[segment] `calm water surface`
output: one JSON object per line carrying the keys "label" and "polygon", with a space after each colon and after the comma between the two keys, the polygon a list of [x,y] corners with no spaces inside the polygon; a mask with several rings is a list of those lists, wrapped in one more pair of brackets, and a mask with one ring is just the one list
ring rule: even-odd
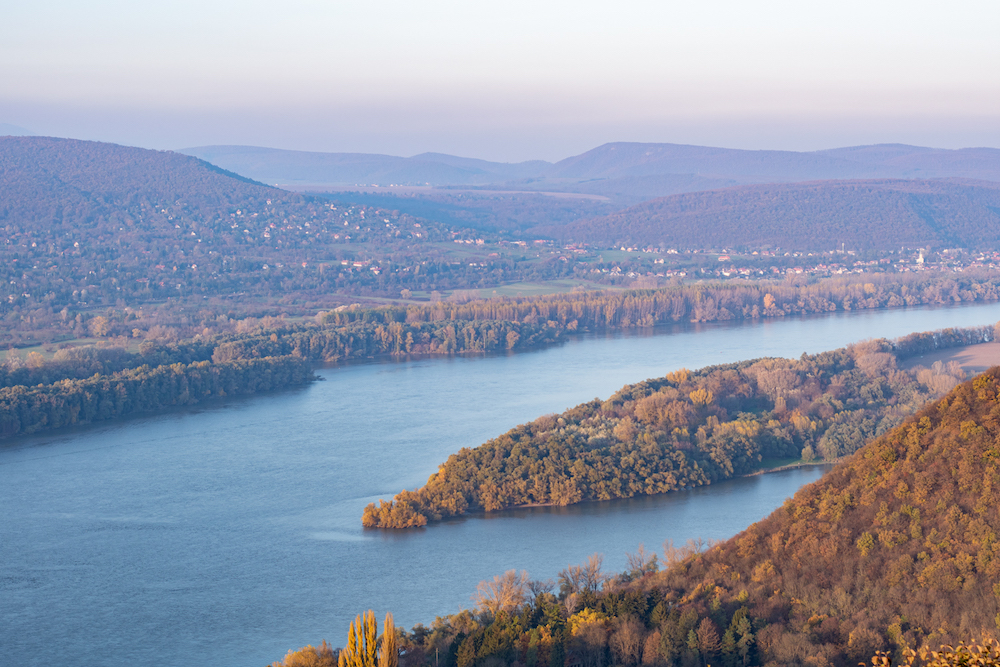
{"label": "calm water surface", "polygon": [[560,508],[537,508],[469,518],[409,532],[362,531],[359,516],[366,503],[421,484],[447,456],[463,446],[474,446],[518,424],[613,392],[624,384],[676,370],[763,356],[796,356],[835,348],[857,340],[953,326],[987,325],[1000,319],[1000,304],[959,308],[881,311],[741,325],[716,324],[682,327],[668,334],[583,337],[557,347],[519,355],[350,365],[320,371],[325,379],[302,390],[0,444],[0,658],[28,665],[47,665],[56,654],[68,664],[95,666],[127,664],[261,666],[281,657],[289,649],[325,638],[342,645],[348,621],[363,610],[392,611],[405,627],[468,606],[476,582],[515,567],[543,579],[597,551],[604,553],[608,569],[620,569],[640,543],[657,550],[665,539],[726,538],[768,514],[801,486],[820,477],[822,468],[804,469],[737,480],[660,497]]}

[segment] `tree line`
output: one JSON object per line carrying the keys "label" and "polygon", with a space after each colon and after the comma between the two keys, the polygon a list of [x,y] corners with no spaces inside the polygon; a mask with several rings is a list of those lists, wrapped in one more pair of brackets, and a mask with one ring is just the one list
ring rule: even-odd
{"label": "tree line", "polygon": [[313,379],[312,366],[305,360],[294,355],[250,359],[240,359],[218,363],[203,361],[187,364],[177,363],[152,367],[146,365],[106,375],[97,374],[86,379],[65,379],[45,385],[29,386],[19,385],[0,389],[0,437],[23,435],[54,428],[116,419],[176,406],[192,405],[214,397],[246,395],[304,384]]}
{"label": "tree line", "polygon": [[690,321],[701,322],[738,320],[925,305],[955,305],[965,303],[986,303],[1000,300],[1000,275],[967,273],[959,275],[921,274],[896,275],[874,274],[827,279],[810,284],[782,283],[719,283],[687,284],[658,289],[566,293],[534,297],[502,297],[458,303],[450,302],[371,309],[346,309],[328,313],[324,321],[339,324],[358,322],[427,322],[445,320],[499,320],[515,322],[554,322],[560,325],[593,328],[631,328]]}
{"label": "tree line", "polygon": [[30,353],[27,359],[11,358],[0,366],[0,437],[33,433],[44,429],[118,418],[177,405],[193,404],[213,396],[243,395],[301,385],[313,379],[312,369],[323,363],[376,357],[426,354],[495,353],[551,344],[561,339],[563,329],[546,323],[518,323],[489,321],[378,324],[359,322],[343,326],[290,326],[169,343],[143,342],[136,353],[114,345],[71,348],[58,351],[50,361],[38,353]]}

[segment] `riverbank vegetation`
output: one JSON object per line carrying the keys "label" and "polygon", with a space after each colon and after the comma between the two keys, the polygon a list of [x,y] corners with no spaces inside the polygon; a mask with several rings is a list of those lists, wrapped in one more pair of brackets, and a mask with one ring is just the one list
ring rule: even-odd
{"label": "riverbank vegetation", "polygon": [[[23,354],[11,349],[0,367],[0,438],[197,402],[211,396],[247,394],[305,383],[309,367],[347,360],[472,353],[505,353],[554,344],[578,332],[639,328],[684,321],[724,321],[910,305],[985,302],[1000,299],[1000,278],[961,276],[953,278],[910,276],[837,279],[810,284],[704,284],[615,292],[583,292],[541,297],[464,300],[379,308],[349,307],[321,313],[313,319],[293,321],[271,316],[238,320],[204,314],[213,324],[180,341],[169,327],[157,324],[144,331],[135,311],[112,311],[105,315],[79,320],[78,327],[89,332],[99,344]],[[702,482],[718,474],[700,465],[690,469],[678,461],[676,466],[660,471],[676,480],[657,482],[659,488]],[[696,405],[686,385],[673,388],[685,395],[697,414],[678,420],[672,428],[684,429],[692,419],[744,410],[734,403]],[[762,456],[800,454],[804,446],[762,448]],[[545,502],[559,502],[577,492],[558,486]],[[174,389],[164,389],[160,378],[182,377]],[[667,423],[659,417],[644,420]],[[687,437],[697,437],[696,427]]]}
{"label": "riverbank vegetation", "polygon": [[596,329],[645,327],[671,323],[727,321],[925,305],[955,305],[965,303],[990,303],[1000,300],[1000,277],[990,273],[971,274],[896,274],[862,275],[827,279],[811,283],[790,281],[748,283],[690,283],[658,289],[636,289],[621,291],[577,292],[536,297],[516,297],[480,299],[457,298],[453,301],[375,309],[342,309],[325,315],[325,321],[341,324],[359,321],[384,323],[395,322],[425,322],[445,320],[487,320],[548,322]]}
{"label": "riverbank vegetation", "polygon": [[[763,520],[725,542],[709,545],[693,541],[679,549],[667,542],[660,556],[641,550],[629,555],[627,570],[614,576],[604,572],[600,555],[560,571],[556,581],[537,581],[513,570],[480,584],[475,596],[476,607],[397,634],[400,666],[471,667],[508,665],[546,667],[621,665],[670,667],[804,665],[848,667],[860,665],[998,665],[1000,601],[1000,511],[1000,367],[965,382],[872,441]],[[926,649],[944,644],[957,647],[931,652]]]}
{"label": "riverbank vegetation", "polygon": [[662,493],[706,484],[755,471],[763,459],[790,458],[835,460],[856,451],[866,440],[890,430],[933,398],[943,395],[965,377],[956,363],[906,371],[897,367],[898,360],[934,349],[993,340],[993,327],[912,334],[896,341],[874,340],[795,360],[763,359],[709,367],[693,372],[683,370],[625,387],[606,400],[595,399],[560,414],[540,417],[478,447],[454,453],[418,491],[402,491],[393,499],[366,506],[361,520],[367,528],[407,528],[474,511],[492,511],[524,505],[551,504],[561,505]]}

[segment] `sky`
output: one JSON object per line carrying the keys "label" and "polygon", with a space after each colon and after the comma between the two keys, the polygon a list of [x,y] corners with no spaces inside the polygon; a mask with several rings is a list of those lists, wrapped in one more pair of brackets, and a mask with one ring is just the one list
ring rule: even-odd
{"label": "sky", "polygon": [[167,149],[214,144],[244,144],[303,150],[411,155],[431,151],[495,160],[560,159],[611,141],[670,142],[757,149],[809,150],[872,143],[906,143],[939,147],[1000,146],[1000,4],[994,0],[821,2],[809,0],[590,1],[314,0],[177,0],[167,3],[128,1],[6,0],[0,25],[0,122],[43,134]]}

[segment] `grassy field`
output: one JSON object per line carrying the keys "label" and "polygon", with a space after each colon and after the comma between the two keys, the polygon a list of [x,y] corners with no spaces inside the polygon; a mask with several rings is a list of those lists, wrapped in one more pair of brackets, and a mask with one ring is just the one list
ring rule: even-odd
{"label": "grassy field", "polygon": [[[28,354],[32,352],[38,352],[47,360],[52,359],[56,351],[61,348],[94,345],[101,343],[117,343],[121,340],[117,338],[103,339],[88,337],[83,337],[62,341],[58,343],[48,343],[14,349],[0,350],[0,361],[6,360],[8,356],[12,353],[18,356],[22,359],[26,359]],[[138,352],[139,343],[143,342],[139,339],[127,339],[127,350],[134,353]]]}
{"label": "grassy field", "polygon": [[530,282],[522,282],[478,290],[479,297],[488,298],[496,296],[537,296],[587,290],[619,290],[624,288],[602,284],[584,280],[565,279],[534,283]]}

